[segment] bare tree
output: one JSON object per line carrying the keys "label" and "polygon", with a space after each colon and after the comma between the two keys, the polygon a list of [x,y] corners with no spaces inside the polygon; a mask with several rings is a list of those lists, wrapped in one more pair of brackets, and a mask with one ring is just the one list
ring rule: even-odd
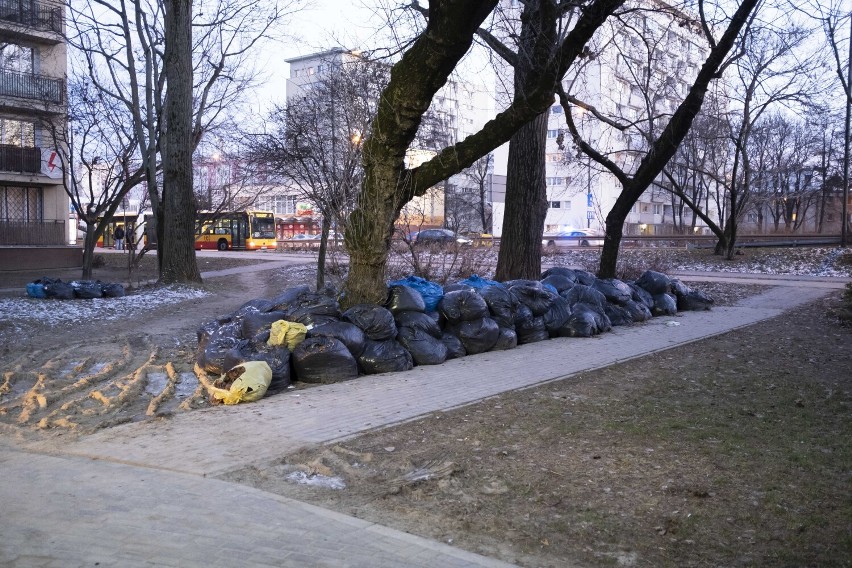
{"label": "bare tree", "polygon": [[479,218],[479,225],[483,233],[492,233],[492,214],[491,203],[492,197],[490,193],[490,182],[493,172],[494,154],[487,154],[477,160],[468,168],[463,171],[463,174],[475,191],[475,197],[474,212]]}

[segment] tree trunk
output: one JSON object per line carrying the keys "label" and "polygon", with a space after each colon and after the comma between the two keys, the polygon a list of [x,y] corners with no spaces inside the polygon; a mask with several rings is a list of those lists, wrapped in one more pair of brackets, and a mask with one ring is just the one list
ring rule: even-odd
{"label": "tree trunk", "polygon": [[162,283],[200,283],[201,277],[197,265],[194,246],[195,241],[196,205],[193,189],[192,170],[192,94],[193,80],[192,55],[191,0],[165,0],[165,45],[164,70],[167,86],[167,91],[164,109],[166,129],[163,139],[163,186],[164,226],[162,230],[164,241],[159,249],[163,252],[161,278]]}
{"label": "tree trunk", "polygon": [[546,111],[517,131],[510,141],[507,169],[505,213],[495,279],[502,281],[516,279],[538,279],[541,274],[541,240],[548,207],[545,172],[545,150],[548,115]]}
{"label": "tree trunk", "polygon": [[320,246],[318,254],[316,285],[316,289],[319,290],[323,288],[325,284],[325,270],[328,245],[328,240],[331,223],[329,214],[323,214],[321,230],[321,235]]}

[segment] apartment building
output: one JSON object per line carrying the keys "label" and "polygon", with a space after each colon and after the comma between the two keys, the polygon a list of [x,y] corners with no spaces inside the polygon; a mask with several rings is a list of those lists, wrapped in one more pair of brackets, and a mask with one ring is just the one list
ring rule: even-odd
{"label": "apartment building", "polygon": [[63,174],[56,151],[53,133],[55,128],[64,128],[66,113],[66,46],[64,42],[64,8],[60,0],[0,0],[0,269],[79,266],[82,258],[79,248],[66,246],[70,239],[69,200],[63,188]]}
{"label": "apartment building", "polygon": [[[573,117],[583,137],[628,173],[634,171],[645,150],[650,129],[661,129],[686,94],[703,61],[706,48],[701,42],[700,31],[689,16],[658,0],[636,0],[632,9],[617,22],[610,22],[600,29],[589,46],[593,56],[580,60],[563,80],[566,91],[594,107],[597,111],[618,123],[632,125],[622,131],[574,108]],[[556,100],[549,112],[546,148],[546,173],[548,208],[544,230],[548,234],[578,227],[603,230],[605,219],[622,189],[617,179],[584,156],[578,154],[571,142],[563,109]],[[648,189],[635,205],[626,222],[625,234],[661,234],[673,231],[673,209],[670,196],[661,190]],[[508,144],[498,149],[495,173],[502,179],[506,172]],[[495,193],[494,213],[496,234],[500,235],[503,207],[500,193]],[[504,9],[519,16],[521,7],[515,0],[503,0]],[[511,85],[509,72],[500,84]],[[497,92],[497,98],[505,100],[510,94]],[[652,125],[649,116],[657,117]]]}

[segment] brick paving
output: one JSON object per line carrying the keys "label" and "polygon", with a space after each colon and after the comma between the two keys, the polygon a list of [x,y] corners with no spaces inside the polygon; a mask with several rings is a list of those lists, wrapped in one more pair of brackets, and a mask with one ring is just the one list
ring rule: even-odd
{"label": "brick paving", "polygon": [[615,328],[612,332],[590,339],[556,339],[522,346],[510,351],[487,353],[401,373],[367,376],[348,382],[283,393],[251,404],[202,410],[164,420],[130,424],[102,431],[62,447],[61,453],[48,455],[49,445],[37,445],[0,451],[0,468],[5,480],[0,486],[0,564],[14,566],[119,566],[438,566],[508,566],[496,561],[414,536],[249,488],[212,479],[215,475],[256,462],[264,462],[303,447],[342,439],[373,429],[474,402],[507,391],[529,387],[687,343],[756,323],[842,287],[842,281],[824,289],[801,282],[787,282],[736,306],[655,319],[641,326]]}

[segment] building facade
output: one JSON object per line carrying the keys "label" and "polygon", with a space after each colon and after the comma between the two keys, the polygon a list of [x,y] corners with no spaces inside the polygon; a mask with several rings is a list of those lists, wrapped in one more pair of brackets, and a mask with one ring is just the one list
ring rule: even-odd
{"label": "building facade", "polygon": [[[17,261],[33,264],[42,256],[50,257],[46,264],[79,266],[79,249],[57,252],[57,247],[66,247],[75,234],[71,235],[70,202],[63,185],[63,174],[57,151],[54,133],[63,129],[66,123],[66,46],[64,42],[64,8],[60,0],[0,0],[0,247],[36,247]],[[6,252],[0,255],[0,266],[16,261]]]}

